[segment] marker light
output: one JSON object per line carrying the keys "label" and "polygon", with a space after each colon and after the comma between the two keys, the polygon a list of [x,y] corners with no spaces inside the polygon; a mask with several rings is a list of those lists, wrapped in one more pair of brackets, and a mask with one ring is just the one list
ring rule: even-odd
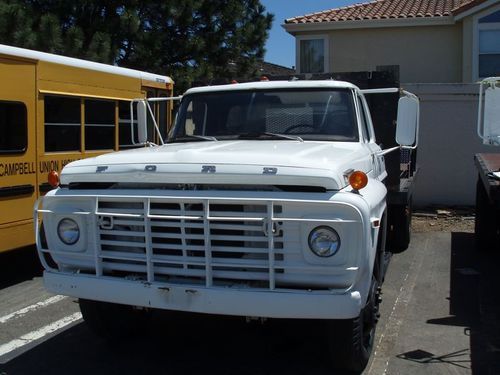
{"label": "marker light", "polygon": [[58,171],[51,170],[48,174],[48,182],[51,187],[56,188],[58,187],[60,182],[58,173],[56,172]]}
{"label": "marker light", "polygon": [[354,190],[359,190],[363,188],[367,185],[368,181],[368,177],[367,176],[364,172],[360,171],[356,171],[349,175],[349,183]]}

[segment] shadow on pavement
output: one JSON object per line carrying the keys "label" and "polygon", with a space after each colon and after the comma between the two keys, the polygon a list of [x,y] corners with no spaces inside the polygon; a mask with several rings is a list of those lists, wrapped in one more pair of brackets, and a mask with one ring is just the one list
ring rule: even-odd
{"label": "shadow on pavement", "polygon": [[[486,253],[475,249],[474,233],[452,233],[451,245],[450,288],[450,316],[442,318],[428,320],[428,324],[434,324],[460,326],[464,328],[464,333],[470,337],[470,360],[473,374],[500,374],[500,300],[498,291],[500,286],[500,248]],[[445,356],[436,357],[431,353],[426,354],[410,352],[399,355],[400,358],[425,363],[444,361],[460,367],[462,362],[470,362],[466,351],[462,353],[451,353]]]}
{"label": "shadow on pavement", "polygon": [[0,253],[0,289],[2,289],[42,275],[43,269],[37,255],[35,245],[22,248],[3,253]]}
{"label": "shadow on pavement", "polygon": [[250,374],[254,375],[263,374],[342,374],[330,370],[328,360],[324,354],[324,342],[319,336],[320,328],[305,322],[277,321],[269,321],[265,325],[255,322],[248,324],[241,319],[215,317],[200,315],[168,315],[159,312],[153,319],[150,329],[141,337],[113,342],[98,338],[90,332],[85,324],[80,323],[0,366],[0,375],[29,374],[108,374],[112,373],[125,374]]}

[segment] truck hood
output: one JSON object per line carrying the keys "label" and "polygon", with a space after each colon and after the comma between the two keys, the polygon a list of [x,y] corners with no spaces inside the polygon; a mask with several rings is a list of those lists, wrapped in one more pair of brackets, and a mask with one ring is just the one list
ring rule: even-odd
{"label": "truck hood", "polygon": [[159,183],[166,184],[283,185],[317,186],[332,190],[344,188],[347,183],[344,175],[346,171],[352,169],[370,172],[369,155],[364,145],[356,142],[323,142],[307,141],[303,142],[283,140],[276,141],[262,140],[239,140],[237,141],[205,141],[169,144],[157,147],[150,147],[106,154],[97,157],[79,160],[69,164],[62,170],[61,181],[63,185],[72,183],[91,182]]}

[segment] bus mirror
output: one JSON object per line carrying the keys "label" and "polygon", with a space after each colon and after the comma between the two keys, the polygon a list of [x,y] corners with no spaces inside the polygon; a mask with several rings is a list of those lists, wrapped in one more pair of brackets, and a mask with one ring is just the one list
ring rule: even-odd
{"label": "bus mirror", "polygon": [[404,96],[399,99],[398,106],[397,120],[396,141],[400,146],[412,146],[416,144],[417,134],[418,134],[419,112],[419,102],[417,97],[411,96]]}
{"label": "bus mirror", "polygon": [[145,100],[141,100],[137,102],[137,109],[138,139],[138,143],[140,144],[144,144],[148,141],[147,134],[147,104]]}

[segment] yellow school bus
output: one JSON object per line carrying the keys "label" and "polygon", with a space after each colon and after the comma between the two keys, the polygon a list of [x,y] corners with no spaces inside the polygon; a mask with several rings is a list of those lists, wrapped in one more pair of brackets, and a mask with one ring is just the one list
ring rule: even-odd
{"label": "yellow school bus", "polygon": [[[46,177],[50,171],[60,172],[64,165],[71,161],[108,152],[137,146],[133,129],[138,125],[130,121],[130,102],[135,98],[172,96],[173,82],[169,77],[103,64],[3,45],[0,46],[0,252],[22,247],[34,243],[32,212],[36,199],[51,189]],[[168,102],[157,102],[154,109],[160,133],[167,134],[171,113]]]}

